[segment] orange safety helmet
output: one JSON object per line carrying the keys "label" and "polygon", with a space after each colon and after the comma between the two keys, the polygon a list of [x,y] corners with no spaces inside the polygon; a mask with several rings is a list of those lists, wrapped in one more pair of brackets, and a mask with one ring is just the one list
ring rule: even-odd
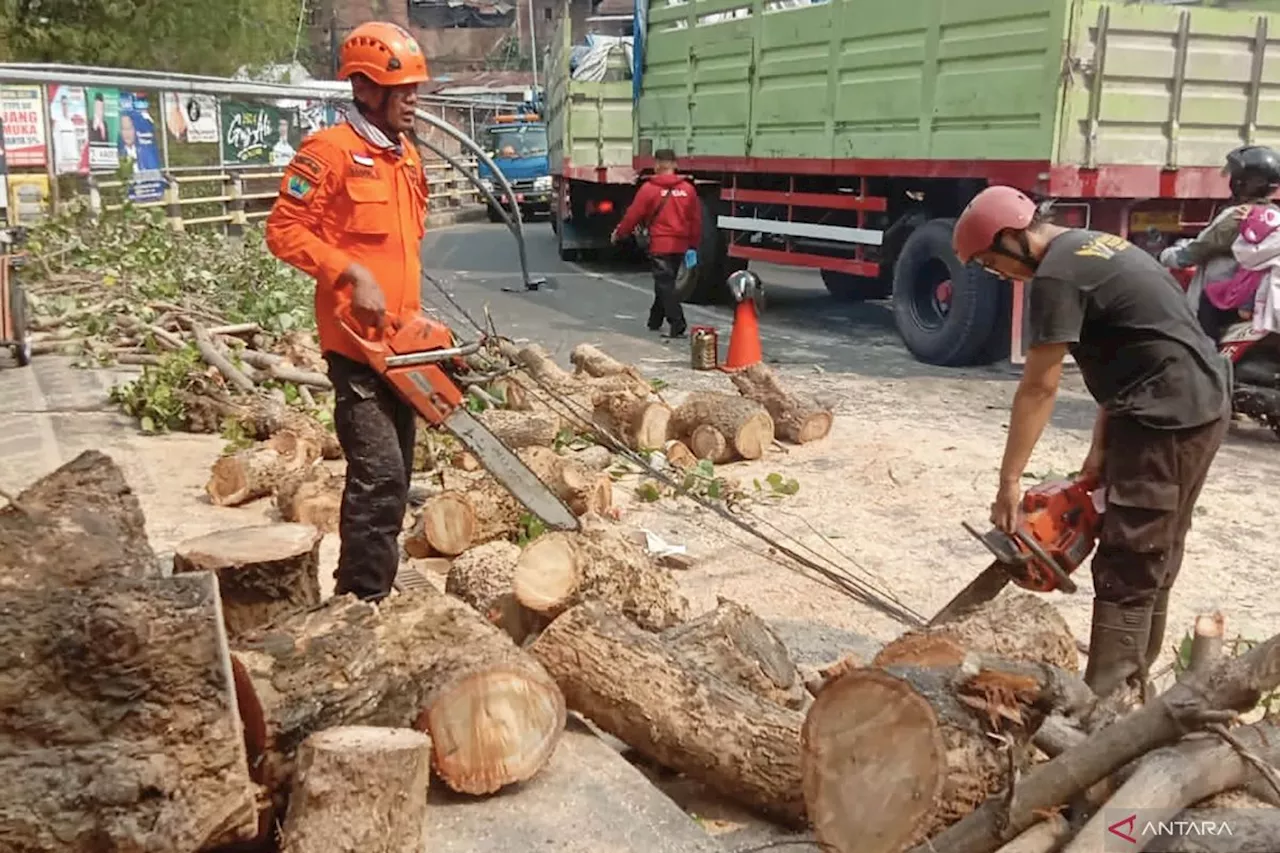
{"label": "orange safety helmet", "polygon": [[989,251],[993,246],[997,235],[1005,229],[1024,230],[1031,224],[1037,211],[1036,203],[1014,187],[996,185],[986,188],[971,200],[955,223],[952,240],[953,249],[961,262],[967,264],[979,253]]}
{"label": "orange safety helmet", "polygon": [[422,83],[429,79],[426,61],[419,44],[407,31],[395,24],[386,22],[368,22],[358,26],[348,36],[341,45],[338,79],[345,80],[358,73],[364,75],[378,85],[388,87]]}

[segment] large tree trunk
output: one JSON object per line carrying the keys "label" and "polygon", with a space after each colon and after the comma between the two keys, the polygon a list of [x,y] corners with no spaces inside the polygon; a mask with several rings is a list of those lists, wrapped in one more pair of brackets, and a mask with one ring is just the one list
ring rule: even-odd
{"label": "large tree trunk", "polygon": [[587,603],[560,615],[529,648],[555,678],[571,707],[654,762],[697,779],[723,795],[790,825],[803,821],[804,806],[801,788],[800,741],[801,715],[734,684],[705,673],[650,634],[597,603]]}
{"label": "large tree trunk", "polygon": [[174,551],[174,573],[211,571],[218,579],[227,634],[233,638],[297,610],[311,607],[320,603],[319,568],[319,548],[324,534],[310,525],[281,523],[228,529],[184,541]]}
{"label": "large tree trunk", "polygon": [[427,806],[432,751],[430,737],[410,729],[355,726],[329,729],[309,736],[299,747],[293,790],[282,832],[281,853],[333,853],[338,850],[365,853],[422,853],[426,850]]}
{"label": "large tree trunk", "polygon": [[514,571],[522,549],[506,540],[496,540],[470,549],[454,558],[447,574],[445,591],[470,605],[492,623],[508,633],[517,644],[523,644],[528,637],[545,625],[545,620],[522,606],[516,598],[512,586]]}
{"label": "large tree trunk", "polygon": [[1033,824],[1041,813],[1065,802],[1152,749],[1178,740],[1186,731],[1209,720],[1222,719],[1230,712],[1252,709],[1263,694],[1280,687],[1280,635],[1260,644],[1239,657],[1227,659],[1203,673],[1195,674],[1164,692],[1160,697],[1115,722],[1050,761],[1033,768],[1022,776],[1015,801],[1010,805],[992,798],[971,814],[910,852],[919,853],[945,849],[949,853],[991,853]]}
{"label": "large tree trunk", "polygon": [[1076,707],[1092,699],[1091,691],[1073,676],[1048,666],[972,656],[961,667],[937,668],[853,669],[822,688],[807,715],[803,731],[805,795],[808,813],[819,839],[839,853],[898,853],[967,814],[1008,783],[1010,766],[1026,766],[1029,739],[1042,717],[1055,707]]}
{"label": "large tree trunk", "polygon": [[810,397],[789,392],[779,382],[775,373],[763,363],[758,363],[730,375],[731,380],[741,395],[763,405],[772,417],[777,434],[790,442],[802,444],[826,437],[830,431],[833,419],[831,411]]}
{"label": "large tree trunk", "polygon": [[[739,457],[749,460],[760,459],[774,439],[774,423],[767,410],[760,404],[742,397],[715,392],[695,391],[674,411],[670,431],[673,438],[689,437],[698,426],[711,426],[723,435],[728,445]],[[694,452],[704,459],[698,448],[693,447]]]}
{"label": "large tree trunk", "polygon": [[276,506],[282,521],[309,524],[324,533],[337,532],[340,514],[342,496],[345,485],[343,477],[322,464],[315,464],[304,470],[293,472],[282,480],[276,493]]}
{"label": "large tree trunk", "polygon": [[551,414],[544,412],[526,412],[498,409],[489,409],[480,413],[477,417],[503,444],[513,449],[537,446],[550,447],[554,441],[560,429],[560,420]]}
{"label": "large tree trunk", "polygon": [[316,731],[339,725],[411,726],[429,733],[432,739],[436,771],[453,790],[479,795],[534,776],[553,751],[565,724],[564,698],[543,668],[514,645],[511,639],[458,599],[428,588],[389,597],[375,606],[346,595],[243,638],[235,649],[262,707],[263,777],[270,790],[280,792],[291,776],[297,744]]}
{"label": "large tree trunk", "polygon": [[646,630],[660,631],[683,622],[688,617],[688,604],[669,571],[655,564],[643,548],[617,529],[599,521],[586,524],[579,533],[555,532],[538,537],[524,549],[516,566],[513,585],[517,600],[531,610],[552,618],[582,601],[600,601],[620,612]]}
{"label": "large tree trunk", "polygon": [[1077,645],[1069,627],[1059,612],[1045,597],[1025,592],[1018,592],[1002,596],[974,610],[957,620],[934,627],[906,633],[883,647],[872,662],[872,666],[956,666],[971,652],[987,652],[1010,659],[1047,663],[1071,672],[1079,670]]}
{"label": "large tree trunk", "polygon": [[695,666],[749,689],[766,699],[796,710],[802,709],[807,702],[805,689],[799,680],[797,670],[786,648],[764,621],[746,607],[719,596],[716,608],[690,621],[664,631],[662,641]]}
{"label": "large tree trunk", "polygon": [[158,577],[160,572],[156,557],[148,541],[142,508],[116,463],[102,452],[91,450],[81,454],[31,485],[0,511],[0,588],[26,589],[75,586],[96,582],[105,576]]}
{"label": "large tree trunk", "polygon": [[222,392],[206,394],[187,393],[179,396],[185,407],[188,430],[195,432],[219,432],[226,421],[234,421],[254,440],[266,440],[281,432],[289,432],[301,438],[310,440],[320,448],[324,459],[331,460],[342,459],[342,452],[335,435],[311,416],[297,409],[263,395],[246,396],[234,399]]}
{"label": "large tree trunk", "polygon": [[633,450],[658,450],[665,447],[672,410],[665,403],[640,398],[624,393],[605,395],[595,406],[594,419],[598,426],[619,439]]}
{"label": "large tree trunk", "polygon": [[573,458],[559,455],[548,447],[527,447],[518,452],[519,457],[541,481],[578,516],[589,513],[604,514],[613,507],[612,479],[607,474],[590,470]]}
{"label": "large tree trunk", "polygon": [[0,849],[18,851],[138,851],[176,853],[253,838],[257,827],[256,791],[251,782],[215,578],[208,572],[149,581],[110,576],[76,588],[0,589],[0,620],[5,638],[0,647],[0,729],[0,778],[6,780],[0,803]]}
{"label": "large tree trunk", "polygon": [[637,368],[618,361],[592,345],[583,343],[577,346],[571,351],[570,359],[577,371],[598,378],[619,376],[626,377],[629,383],[629,393],[638,398],[644,398],[651,393],[652,387]]}

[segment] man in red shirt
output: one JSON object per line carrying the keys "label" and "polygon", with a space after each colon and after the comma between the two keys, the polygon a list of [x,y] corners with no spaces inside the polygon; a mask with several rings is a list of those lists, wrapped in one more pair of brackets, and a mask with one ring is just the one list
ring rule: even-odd
{"label": "man in red shirt", "polygon": [[697,248],[701,240],[702,212],[696,190],[690,182],[676,173],[676,155],[672,150],[663,149],[655,152],[655,174],[640,189],[612,236],[614,244],[626,238],[642,223],[647,227],[649,237],[647,250],[651,258],[655,295],[648,321],[648,328],[653,331],[661,330],[664,319],[670,325],[667,337],[676,338],[685,335],[687,325],[675,283],[682,272],[691,273],[697,262]]}

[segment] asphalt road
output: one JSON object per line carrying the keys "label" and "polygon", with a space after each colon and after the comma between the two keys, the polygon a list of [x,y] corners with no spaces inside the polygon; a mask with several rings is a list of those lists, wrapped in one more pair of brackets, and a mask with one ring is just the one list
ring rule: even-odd
{"label": "asphalt road", "polygon": [[[499,331],[511,337],[535,339],[564,361],[570,348],[586,340],[608,347],[618,357],[636,361],[689,361],[688,341],[665,342],[644,327],[652,298],[652,281],[643,266],[621,262],[565,263],[558,258],[554,233],[545,221],[527,225],[527,253],[531,274],[549,279],[545,288],[533,293],[506,293],[503,288],[522,289],[516,241],[502,224],[461,224],[428,233],[423,246],[424,268],[481,322],[486,304]],[[934,368],[917,362],[906,350],[894,328],[891,308],[887,302],[845,303],[830,298],[816,271],[752,264],[765,286],[767,303],[761,318],[761,337],[766,360],[774,363],[816,365],[829,372],[849,372],[882,377],[1008,375],[1007,366],[963,371]],[[732,306],[684,306],[690,324],[714,325],[719,329],[723,356],[732,324]],[[439,308],[445,301],[429,282],[423,292],[425,303]]]}

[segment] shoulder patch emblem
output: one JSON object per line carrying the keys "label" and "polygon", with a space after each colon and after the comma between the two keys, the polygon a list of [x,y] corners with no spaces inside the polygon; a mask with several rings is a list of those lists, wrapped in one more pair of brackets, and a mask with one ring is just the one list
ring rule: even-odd
{"label": "shoulder patch emblem", "polygon": [[314,190],[314,185],[305,178],[297,174],[290,174],[286,184],[286,194],[291,197],[300,201],[304,201],[308,200]]}
{"label": "shoulder patch emblem", "polygon": [[326,168],[307,153],[296,153],[290,164],[293,171],[314,183],[319,183],[322,179]]}

